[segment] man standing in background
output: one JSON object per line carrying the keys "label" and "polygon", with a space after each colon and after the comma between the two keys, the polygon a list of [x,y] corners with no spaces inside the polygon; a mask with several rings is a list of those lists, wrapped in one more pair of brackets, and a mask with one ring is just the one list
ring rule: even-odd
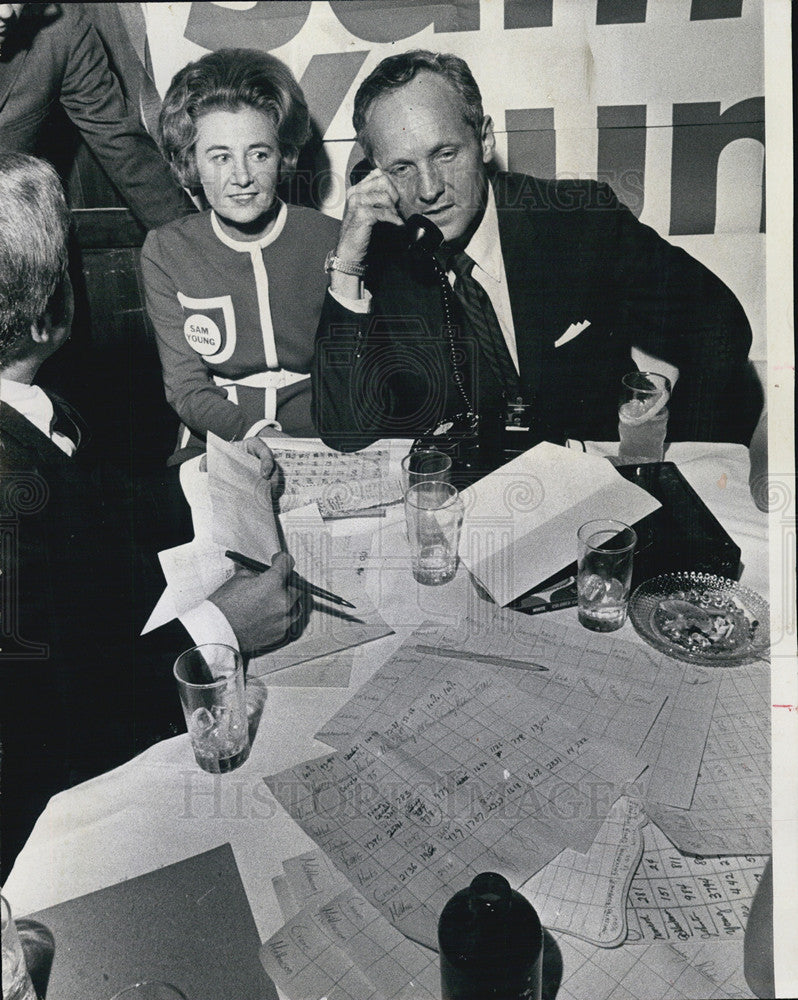
{"label": "man standing in background", "polygon": [[58,102],[82,136],[138,220],[149,230],[193,211],[193,203],[174,180],[157,147],[141,125],[140,107],[127,104],[117,79],[111,72],[102,42],[80,3],[38,3],[34,4],[0,4],[0,151],[34,153],[56,162],[63,158],[60,150],[47,145],[53,107]]}

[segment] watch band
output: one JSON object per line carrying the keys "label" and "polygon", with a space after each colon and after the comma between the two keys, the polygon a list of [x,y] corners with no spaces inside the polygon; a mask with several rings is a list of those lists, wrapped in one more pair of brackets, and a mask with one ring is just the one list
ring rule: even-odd
{"label": "watch band", "polygon": [[334,250],[330,250],[326,257],[324,267],[325,273],[329,273],[332,271],[338,271],[342,273],[359,277],[364,277],[366,273],[366,265],[348,261],[337,256]]}

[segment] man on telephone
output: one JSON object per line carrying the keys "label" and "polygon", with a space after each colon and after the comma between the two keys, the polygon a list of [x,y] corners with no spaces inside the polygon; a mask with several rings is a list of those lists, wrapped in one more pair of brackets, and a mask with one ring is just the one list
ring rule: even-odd
{"label": "man on telephone", "polygon": [[669,432],[672,439],[747,440],[752,428],[741,425],[738,389],[751,341],[750,326],[731,290],[701,264],[638,221],[605,184],[581,180],[552,181],[497,171],[492,166],[495,144],[492,119],[484,114],[479,89],[466,63],[456,56],[417,50],[385,58],[362,83],[355,98],[353,125],[372,169],[348,193],[338,246],[326,258],[331,281],[318,332],[313,386],[316,423],[325,442],[344,451],[355,450],[380,437],[453,436],[470,443],[473,466],[487,470],[541,440],[616,439],[618,390],[622,376],[634,367],[662,372],[674,383]]}

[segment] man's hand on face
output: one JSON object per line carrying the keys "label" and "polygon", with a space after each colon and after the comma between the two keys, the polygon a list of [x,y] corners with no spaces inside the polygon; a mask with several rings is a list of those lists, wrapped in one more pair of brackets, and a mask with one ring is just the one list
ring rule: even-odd
{"label": "man's hand on face", "polygon": [[242,568],[207,598],[220,609],[232,627],[242,651],[246,653],[273,646],[282,641],[289,627],[300,617],[302,611],[300,595],[288,586],[288,580],[294,565],[292,557],[285,553],[277,553],[272,558],[271,567],[263,573],[254,573]]}
{"label": "man's hand on face", "polygon": [[397,209],[400,198],[399,192],[388,175],[376,167],[361,181],[349,189],[336,255],[345,261],[359,264],[364,262],[367,254],[372,229],[376,222],[387,222],[401,227],[404,222]]}

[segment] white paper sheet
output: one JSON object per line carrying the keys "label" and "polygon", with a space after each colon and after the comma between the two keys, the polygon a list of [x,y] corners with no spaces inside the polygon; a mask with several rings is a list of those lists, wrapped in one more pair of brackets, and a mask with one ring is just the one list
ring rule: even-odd
{"label": "white paper sheet", "polygon": [[564,973],[562,982],[557,992],[557,1000],[650,1000],[661,997],[676,1000],[745,1000],[753,997],[743,977],[742,940],[719,941],[694,939],[676,942],[656,941],[632,947],[596,950],[592,945],[567,935],[556,935],[562,953]]}
{"label": "white paper sheet", "polygon": [[[251,659],[248,668],[250,678],[275,673],[277,683],[293,686],[345,686],[351,671],[351,662],[330,661],[296,671],[292,677],[286,669],[390,634],[391,629],[377,612],[355,569],[340,566],[332,555],[333,544],[315,505],[289,512],[280,518],[280,543],[275,544],[276,529],[263,516],[263,506],[251,503],[252,491],[260,480],[256,458],[254,469],[250,461],[240,461],[237,449],[224,443],[214,449],[214,461],[208,474],[209,492],[223,498],[226,488],[216,489],[211,483],[215,477],[228,475],[241,488],[232,492],[223,532],[218,534],[215,523],[201,526],[193,541],[158,554],[168,586],[145,627],[146,631],[199,604],[236,572],[236,564],[224,555],[227,547],[256,557],[268,562],[276,549],[282,547],[294,556],[297,571],[303,578],[353,603],[352,610],[315,597],[307,605],[307,620],[300,636],[286,645]],[[263,546],[258,550],[256,543],[262,529]],[[220,545],[211,536],[224,538]]]}
{"label": "white paper sheet", "polygon": [[272,503],[271,482],[261,476],[259,459],[243,450],[240,442],[227,442],[209,432],[207,442],[207,480],[212,511],[210,524],[213,540],[223,549],[232,549],[270,565],[272,556],[282,549]]}
{"label": "white paper sheet", "polygon": [[624,796],[615,803],[589,851],[584,855],[567,848],[518,890],[535,906],[543,925],[549,929],[563,931],[603,947],[615,947],[623,942],[627,935],[626,901],[628,888],[640,860],[643,849],[643,826],[647,820],[639,802]]}
{"label": "white paper sheet", "polygon": [[610,518],[633,524],[660,507],[660,503],[639,487],[626,481],[606,460],[543,442],[463,491],[465,513],[460,548],[460,558],[499,605],[505,605],[569,564],[576,559],[576,533],[581,524],[593,519]]}
{"label": "white paper sheet", "polygon": [[673,808],[647,798],[645,805],[648,814],[680,850],[700,855],[763,855],[771,852],[770,670],[766,664],[752,665],[716,670],[720,677],[720,686],[693,799],[689,809]]}

